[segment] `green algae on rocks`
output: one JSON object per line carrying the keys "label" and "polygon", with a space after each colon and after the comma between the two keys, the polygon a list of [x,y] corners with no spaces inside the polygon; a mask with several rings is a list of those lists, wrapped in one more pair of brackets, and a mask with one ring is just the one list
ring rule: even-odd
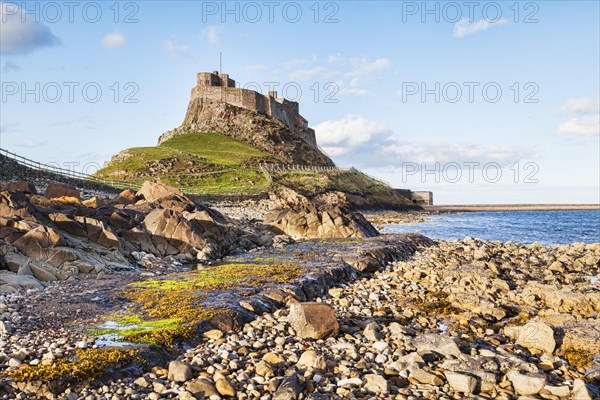
{"label": "green algae on rocks", "polygon": [[276,284],[286,284],[301,276],[301,268],[292,264],[225,264],[217,266],[204,268],[197,272],[171,275],[164,279],[152,279],[132,283],[121,293],[122,297],[132,303],[134,314],[111,316],[106,318],[107,321],[113,321],[122,326],[115,328],[93,328],[87,332],[95,335],[118,334],[121,341],[171,347],[176,340],[192,338],[196,333],[196,324],[229,311],[227,306],[203,305],[210,292],[245,286],[260,287]]}
{"label": "green algae on rocks", "polygon": [[55,360],[52,364],[32,366],[4,372],[7,377],[11,378],[16,382],[47,381],[52,381],[63,379],[70,381],[77,382],[96,379],[101,377],[106,371],[109,366],[121,367],[125,367],[135,362],[140,362],[138,355],[136,350],[126,349],[104,348],[102,349],[78,349],[73,359],[61,358]]}

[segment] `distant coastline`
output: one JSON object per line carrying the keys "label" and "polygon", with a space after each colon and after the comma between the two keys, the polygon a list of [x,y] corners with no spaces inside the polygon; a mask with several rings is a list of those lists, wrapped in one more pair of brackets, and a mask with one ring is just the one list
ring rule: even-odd
{"label": "distant coastline", "polygon": [[600,210],[600,204],[475,204],[473,205],[442,205],[422,206],[426,211],[455,212],[485,212],[496,211],[500,212],[505,211],[546,211],[591,210]]}

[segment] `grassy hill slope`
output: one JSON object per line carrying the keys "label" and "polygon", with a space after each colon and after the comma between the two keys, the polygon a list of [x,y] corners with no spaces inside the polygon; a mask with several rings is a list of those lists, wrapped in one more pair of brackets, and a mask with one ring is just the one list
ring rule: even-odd
{"label": "grassy hill slope", "polygon": [[123,181],[130,181],[140,184],[149,179],[159,179],[169,185],[177,187],[190,194],[221,196],[240,195],[253,195],[266,192],[272,184],[285,186],[309,197],[332,191],[340,191],[351,195],[350,200],[358,206],[369,208],[382,202],[388,205],[397,205],[404,206],[412,204],[400,196],[385,183],[370,177],[354,169],[347,171],[292,171],[270,172],[270,178],[258,167],[261,162],[281,164],[277,158],[247,143],[228,136],[215,133],[202,132],[176,135],[154,147],[142,147],[128,149],[114,156],[107,165],[96,173],[98,177]]}
{"label": "grassy hill slope", "polygon": [[269,183],[267,178],[258,167],[259,162],[264,161],[274,162],[271,156],[245,143],[230,137],[214,133],[201,132],[178,135],[155,147],[144,147],[128,149],[118,154],[103,168],[96,173],[97,176],[108,179],[132,181],[140,184],[147,179],[160,179],[167,184],[185,189],[189,193],[230,194],[256,194],[265,189]]}

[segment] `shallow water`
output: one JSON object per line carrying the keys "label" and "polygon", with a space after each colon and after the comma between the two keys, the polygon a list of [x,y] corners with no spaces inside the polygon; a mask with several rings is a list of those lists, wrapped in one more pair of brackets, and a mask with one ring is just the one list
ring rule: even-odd
{"label": "shallow water", "polygon": [[600,241],[600,210],[578,210],[574,211],[537,211],[505,212],[484,212],[453,214],[445,214],[429,216],[425,222],[392,224],[385,225],[384,232],[405,233],[419,233],[434,239],[454,240],[469,237],[506,242],[511,241],[527,244],[537,242],[545,245],[564,244],[579,242],[595,243]]}

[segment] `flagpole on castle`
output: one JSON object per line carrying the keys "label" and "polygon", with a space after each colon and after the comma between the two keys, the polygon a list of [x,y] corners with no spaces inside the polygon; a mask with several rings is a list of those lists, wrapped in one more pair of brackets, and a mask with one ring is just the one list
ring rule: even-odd
{"label": "flagpole on castle", "polygon": [[220,58],[219,69],[219,73],[222,74],[222,52],[220,52]]}

